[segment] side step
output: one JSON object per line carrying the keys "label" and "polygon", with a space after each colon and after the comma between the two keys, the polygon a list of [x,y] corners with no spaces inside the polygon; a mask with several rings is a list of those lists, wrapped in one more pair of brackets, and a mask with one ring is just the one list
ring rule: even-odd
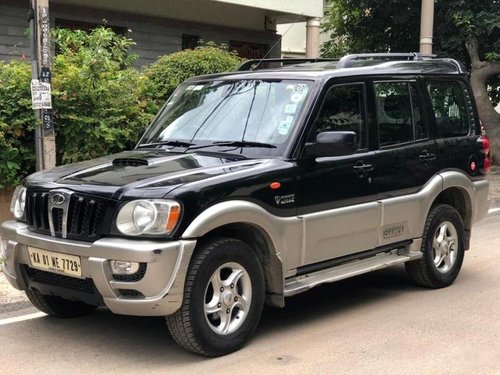
{"label": "side step", "polygon": [[352,261],[341,265],[303,275],[290,278],[285,281],[284,296],[286,297],[295,295],[305,291],[321,284],[333,282],[388,267],[393,265],[402,263],[422,257],[422,252],[412,252],[400,255],[396,249],[390,252],[381,253],[366,259]]}

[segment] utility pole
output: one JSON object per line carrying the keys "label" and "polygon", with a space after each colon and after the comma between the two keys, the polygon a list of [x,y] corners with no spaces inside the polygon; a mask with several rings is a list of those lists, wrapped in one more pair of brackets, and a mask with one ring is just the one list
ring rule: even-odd
{"label": "utility pole", "polygon": [[31,8],[29,14],[29,18],[32,65],[32,81],[31,85],[32,99],[32,106],[34,110],[37,123],[35,134],[36,164],[37,170],[49,169],[55,167],[55,157],[56,153],[51,94],[51,44],[50,33],[49,0],[31,0]]}
{"label": "utility pole", "polygon": [[432,54],[433,36],[434,10],[434,0],[422,0],[421,5],[421,15],[420,38],[420,53],[425,54]]}

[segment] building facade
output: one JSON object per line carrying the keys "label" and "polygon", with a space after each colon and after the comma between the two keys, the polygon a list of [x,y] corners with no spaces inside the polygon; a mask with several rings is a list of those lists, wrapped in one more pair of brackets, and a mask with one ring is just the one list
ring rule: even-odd
{"label": "building facade", "polygon": [[[292,22],[307,22],[311,23],[323,15],[323,0],[158,0],[49,0],[51,26],[86,30],[104,24],[130,37],[138,44],[132,50],[139,55],[138,65],[145,65],[154,61],[158,56],[194,47],[201,40],[227,44],[230,50],[235,50],[244,58],[280,57],[281,53],[281,37],[277,32],[277,25]],[[0,60],[30,59],[27,16],[30,4],[30,0],[0,0]],[[309,49],[319,54],[319,42],[316,44],[316,33],[319,41],[319,26],[308,31],[310,37]]]}

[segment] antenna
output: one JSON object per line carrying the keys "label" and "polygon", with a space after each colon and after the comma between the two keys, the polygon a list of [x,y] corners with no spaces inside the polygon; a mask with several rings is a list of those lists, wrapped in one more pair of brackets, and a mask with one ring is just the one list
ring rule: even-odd
{"label": "antenna", "polygon": [[283,38],[290,30],[299,20],[303,15],[305,13],[301,13],[295,20],[296,21],[292,22],[288,28],[273,45],[268,51],[260,60],[257,64],[253,65],[250,70],[253,70],[257,68],[266,58],[282,40]]}

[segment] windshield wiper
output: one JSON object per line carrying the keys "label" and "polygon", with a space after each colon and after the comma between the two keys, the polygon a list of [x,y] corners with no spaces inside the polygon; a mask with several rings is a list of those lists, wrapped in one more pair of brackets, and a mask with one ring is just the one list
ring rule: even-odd
{"label": "windshield wiper", "polygon": [[193,143],[186,142],[174,140],[157,142],[150,143],[146,143],[138,145],[136,148],[144,148],[149,147],[166,146],[183,147],[187,148],[194,145]]}
{"label": "windshield wiper", "polygon": [[217,141],[219,142],[215,142],[208,144],[190,147],[188,147],[187,151],[192,150],[212,147],[221,146],[244,147],[253,147],[274,148],[278,148],[275,145],[266,143],[246,141]]}

